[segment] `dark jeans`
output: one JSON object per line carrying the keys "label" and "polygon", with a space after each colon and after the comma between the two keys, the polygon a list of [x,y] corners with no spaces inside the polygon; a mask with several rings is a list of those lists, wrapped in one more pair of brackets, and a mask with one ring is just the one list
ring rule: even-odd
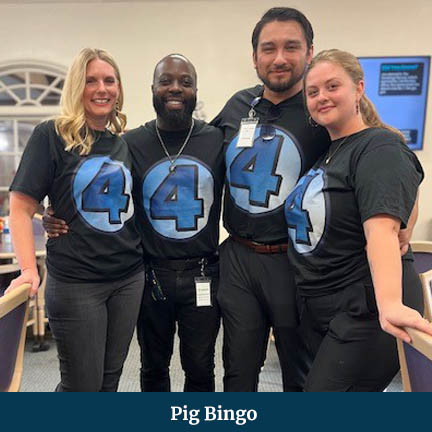
{"label": "dark jeans", "polygon": [[[314,359],[306,384],[306,391],[383,391],[389,384],[399,369],[396,339],[381,329],[379,322],[373,285],[358,282],[340,291],[322,296],[303,298],[302,327],[305,331],[309,347]],[[403,260],[404,304],[422,312],[423,308],[422,288],[417,274],[411,261]]]}
{"label": "dark jeans", "polygon": [[177,322],[180,342],[180,355],[182,367],[185,373],[184,391],[191,392],[203,391],[207,392],[214,391],[214,360],[215,344],[220,324],[219,308],[216,301],[216,295],[219,279],[219,267],[217,262],[205,268],[205,275],[212,278],[211,289],[212,306],[197,307],[194,277],[200,276],[200,268],[183,271],[178,271],[157,267],[152,267],[166,300],[155,300],[152,295],[152,290],[149,282],[144,293],[140,314],[137,327],[138,339],[141,350],[141,385],[142,391],[156,391],[165,392],[170,391],[169,367],[173,349],[175,331]]}
{"label": "dark jeans", "polygon": [[308,353],[298,331],[298,315],[294,274],[290,268],[286,254],[259,254],[230,238],[222,244],[220,249],[221,279],[218,299],[223,319],[224,336],[223,355],[225,372],[224,381],[224,390],[234,392],[257,391],[259,374],[264,363],[270,327],[273,327],[276,347],[282,371],[283,391],[302,391],[309,364]]}
{"label": "dark jeans", "polygon": [[116,391],[136,323],[144,287],[144,272],[140,272],[125,280],[100,283],[68,283],[57,281],[48,274],[46,290],[46,302],[50,326],[56,342],[60,364],[61,381],[56,391]]}

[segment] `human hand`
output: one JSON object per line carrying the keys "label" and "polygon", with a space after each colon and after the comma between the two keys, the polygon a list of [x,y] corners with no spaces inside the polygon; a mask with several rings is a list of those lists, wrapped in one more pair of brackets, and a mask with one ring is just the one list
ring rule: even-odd
{"label": "human hand", "polygon": [[46,231],[49,238],[53,238],[68,233],[69,228],[64,220],[55,218],[54,213],[52,207],[48,207],[44,212],[42,219],[43,223],[43,226]]}
{"label": "human hand", "polygon": [[410,344],[411,340],[410,337],[403,327],[410,327],[419,330],[432,336],[432,324],[421,316],[417,311],[406,306],[401,303],[395,303],[397,304],[386,305],[386,307],[380,309],[379,318],[380,324],[382,329],[392,335]]}
{"label": "human hand", "polygon": [[36,269],[26,269],[22,271],[20,276],[12,280],[5,292],[6,294],[15,288],[23,284],[27,283],[31,284],[30,296],[36,295],[40,282],[40,278],[38,273]]}
{"label": "human hand", "polygon": [[409,245],[412,235],[412,229],[406,228],[407,229],[400,230],[398,235],[400,252],[401,256],[405,255],[408,251],[410,244]]}

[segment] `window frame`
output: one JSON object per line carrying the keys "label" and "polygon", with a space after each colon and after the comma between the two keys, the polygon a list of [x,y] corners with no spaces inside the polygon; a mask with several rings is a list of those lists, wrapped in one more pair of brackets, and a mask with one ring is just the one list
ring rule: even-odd
{"label": "window frame", "polygon": [[[0,151],[0,156],[13,156],[14,165],[13,170],[17,169],[24,149],[19,149],[19,128],[18,126],[20,121],[33,121],[38,123],[44,120],[54,117],[59,114],[60,110],[59,105],[42,105],[41,100],[55,88],[58,83],[65,79],[67,68],[63,66],[49,62],[34,60],[17,60],[13,61],[0,62],[0,75],[16,73],[24,74],[25,78],[25,93],[27,98],[15,105],[0,105],[0,122],[8,121],[12,121],[13,139],[13,151]],[[30,73],[36,73],[47,74],[55,76],[54,80],[48,85],[41,84],[34,87],[30,81]],[[32,87],[44,90],[36,99],[32,99]],[[9,191],[9,185],[4,185],[0,184],[0,193]],[[8,86],[0,81],[0,89],[14,88],[14,86]]]}

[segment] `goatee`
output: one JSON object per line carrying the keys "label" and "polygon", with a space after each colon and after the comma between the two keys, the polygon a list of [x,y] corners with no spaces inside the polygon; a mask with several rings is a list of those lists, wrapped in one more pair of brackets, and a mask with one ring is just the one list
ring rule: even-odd
{"label": "goatee", "polygon": [[160,117],[164,122],[169,124],[172,128],[177,129],[187,129],[190,125],[192,114],[195,108],[196,104],[196,96],[193,98],[184,100],[184,105],[183,109],[179,110],[170,110],[166,109],[165,102],[161,99],[153,95],[153,105],[158,117]]}
{"label": "goatee", "polygon": [[283,81],[279,81],[273,82],[269,80],[266,76],[261,76],[257,69],[257,75],[258,77],[268,89],[276,93],[282,93],[289,90],[293,87],[300,81],[302,80],[305,72],[306,68],[301,74],[293,75],[287,80]]}

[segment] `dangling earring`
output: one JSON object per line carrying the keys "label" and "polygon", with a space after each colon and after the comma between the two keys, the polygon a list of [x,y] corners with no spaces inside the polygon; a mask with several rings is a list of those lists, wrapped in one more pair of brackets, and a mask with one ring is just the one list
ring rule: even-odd
{"label": "dangling earring", "polygon": [[314,121],[310,115],[309,114],[308,121],[310,125],[311,126],[316,128],[317,126],[318,128],[318,124]]}
{"label": "dangling earring", "polygon": [[119,107],[119,103],[117,99],[115,106],[115,116],[118,117],[120,111]]}
{"label": "dangling earring", "polygon": [[360,102],[356,101],[356,115],[360,114],[359,113],[359,103]]}

